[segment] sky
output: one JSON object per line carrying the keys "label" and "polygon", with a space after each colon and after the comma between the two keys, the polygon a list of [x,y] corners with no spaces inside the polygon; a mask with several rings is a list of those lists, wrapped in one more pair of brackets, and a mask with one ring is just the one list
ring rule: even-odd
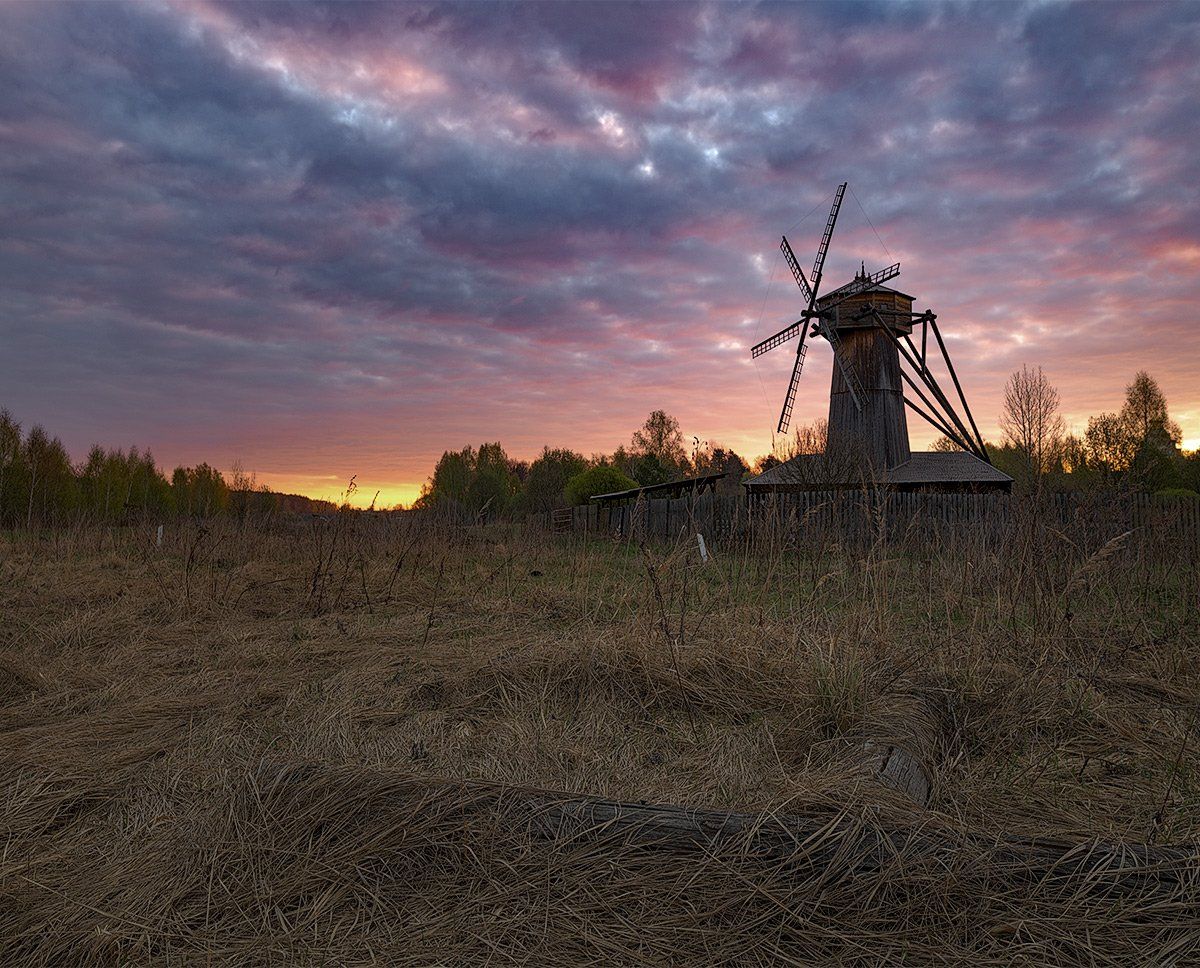
{"label": "sky", "polygon": [[[1059,390],[1068,425],[1081,431],[1088,415],[1116,408],[1137,369],[1157,377],[1189,448],[1200,443],[1200,4],[385,4],[0,4],[0,406],[59,435],[77,459],[93,444],[149,447],[161,464],[240,464],[277,489],[335,497],[354,474],[362,496],[411,502],[443,450],[499,439],[511,455],[530,459],[545,445],[611,452],[657,407],[677,416],[685,433],[753,456],[769,451],[794,353],[785,347],[752,362],[748,347],[794,320],[804,305],[776,247],[786,232],[803,265],[811,264],[836,184],[850,182],[827,265],[826,288],[899,260],[898,287],[935,312],[984,435],[995,438],[1004,379],[1017,367],[1040,365]],[[801,381],[796,423],[826,415],[832,355],[818,340]],[[909,415],[913,447],[926,447],[936,434]]]}

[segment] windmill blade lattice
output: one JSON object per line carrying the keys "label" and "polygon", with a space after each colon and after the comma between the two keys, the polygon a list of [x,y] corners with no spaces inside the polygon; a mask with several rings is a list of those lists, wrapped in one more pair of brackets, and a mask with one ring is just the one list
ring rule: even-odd
{"label": "windmill blade lattice", "polygon": [[899,263],[841,287],[823,301],[819,295],[825,264],[847,185],[843,182],[836,190],[832,206],[819,243],[811,274],[806,276],[785,235],[781,240],[780,248],[796,282],[807,303],[801,319],[754,345],[751,350],[752,358],[756,358],[796,337],[800,337],[796,359],[777,426],[777,433],[786,434],[789,429],[800,378],[807,352],[805,343],[809,322],[820,320],[820,326],[814,331],[826,338],[833,350],[836,363],[842,373],[855,405],[861,411],[863,405],[861,384],[850,363],[845,359],[836,330],[836,317],[828,315],[828,309],[899,274]]}
{"label": "windmill blade lattice", "polygon": [[806,357],[807,351],[805,340],[806,333],[802,329],[802,337],[797,349],[796,358],[778,425],[778,433],[787,434],[801,374]]}

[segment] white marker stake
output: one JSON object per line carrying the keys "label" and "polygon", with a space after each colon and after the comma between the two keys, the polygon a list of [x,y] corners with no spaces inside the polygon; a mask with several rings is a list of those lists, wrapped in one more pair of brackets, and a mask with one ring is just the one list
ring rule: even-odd
{"label": "white marker stake", "polygon": [[697,533],[699,551],[702,562],[707,563],[709,559],[709,557],[704,539],[702,534]]}
{"label": "white marker stake", "polygon": [[157,529],[157,546],[161,547],[162,543],[164,526],[160,524]]}

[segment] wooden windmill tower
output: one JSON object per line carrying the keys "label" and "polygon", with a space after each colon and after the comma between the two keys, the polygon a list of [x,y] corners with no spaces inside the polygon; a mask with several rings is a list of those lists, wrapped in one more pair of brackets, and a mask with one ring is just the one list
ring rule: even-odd
{"label": "wooden windmill tower", "polygon": [[[820,291],[826,259],[847,185],[839,185],[809,276],[801,268],[785,236],[779,245],[807,304],[797,321],[751,348],[753,358],[798,337],[796,358],[778,424],[778,433],[787,434],[810,335],[824,338],[832,348],[834,359],[829,406],[826,466],[854,464],[859,471],[886,481],[890,471],[912,463],[905,408],[913,410],[980,463],[991,464],[940,333],[934,312],[913,312],[913,297],[883,284],[899,275],[899,262],[869,275],[864,268],[848,283],[822,296]],[[930,334],[963,410],[961,416],[930,368]],[[920,404],[904,395],[906,385]]]}

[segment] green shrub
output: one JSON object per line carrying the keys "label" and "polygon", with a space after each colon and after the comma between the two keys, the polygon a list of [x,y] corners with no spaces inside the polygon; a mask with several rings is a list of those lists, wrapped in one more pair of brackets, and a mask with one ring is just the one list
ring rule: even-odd
{"label": "green shrub", "polygon": [[590,468],[572,477],[567,483],[565,490],[566,499],[572,505],[586,504],[593,495],[609,493],[637,487],[638,483],[614,467],[602,465]]}
{"label": "green shrub", "polygon": [[1172,487],[1155,491],[1155,497],[1200,498],[1200,493],[1192,489],[1181,487]]}

